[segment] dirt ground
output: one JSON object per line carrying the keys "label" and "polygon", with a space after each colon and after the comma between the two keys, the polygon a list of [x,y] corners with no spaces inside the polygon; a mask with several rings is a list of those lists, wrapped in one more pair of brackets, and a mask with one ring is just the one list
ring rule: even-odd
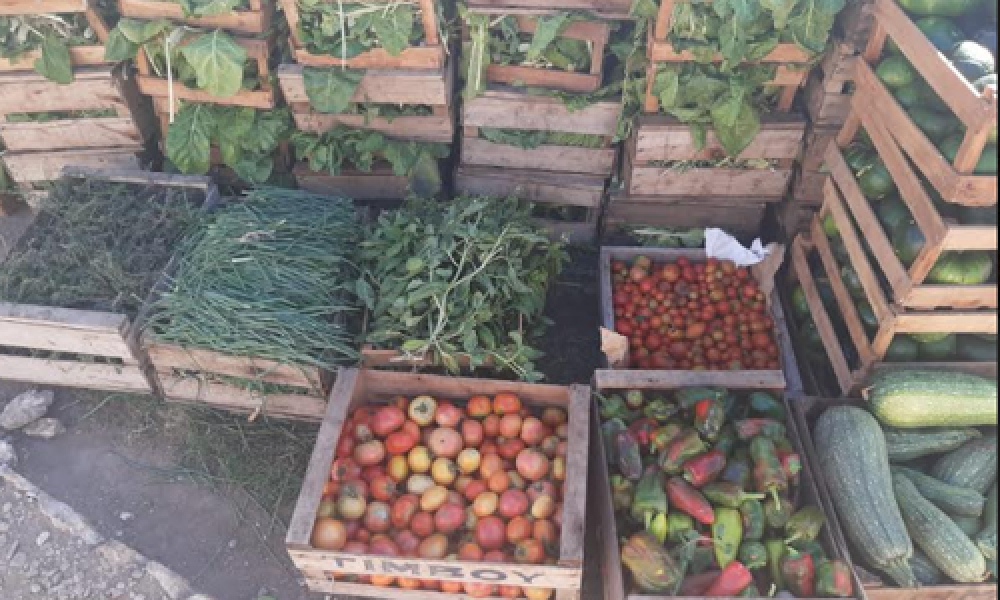
{"label": "dirt ground", "polygon": [[[49,416],[58,417],[70,431],[52,440],[36,440],[15,433],[11,440],[21,457],[17,470],[49,494],[73,507],[105,537],[116,538],[152,560],[159,561],[188,580],[194,589],[222,600],[303,600],[320,598],[305,591],[283,549],[284,525],[290,515],[315,433],[313,426],[247,425],[244,419],[162,403],[150,398],[59,390]],[[596,251],[574,251],[574,263],[552,292],[548,313],[555,323],[541,345],[547,356],[538,363],[552,383],[587,383],[598,362]],[[0,404],[29,386],[0,383]]]}

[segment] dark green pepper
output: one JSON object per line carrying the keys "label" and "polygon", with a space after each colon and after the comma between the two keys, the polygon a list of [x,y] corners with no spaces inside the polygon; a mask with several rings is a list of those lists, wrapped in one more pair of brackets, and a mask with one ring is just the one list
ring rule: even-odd
{"label": "dark green pepper", "polygon": [[825,516],[822,510],[815,506],[811,505],[802,508],[789,518],[785,526],[785,534],[789,537],[785,540],[787,545],[797,541],[812,541],[817,538],[822,528],[826,522]]}
{"label": "dark green pepper", "polygon": [[740,510],[743,521],[744,535],[744,539],[752,541],[758,541],[762,539],[764,533],[765,519],[765,512],[762,503],[756,499],[748,499],[740,504]]}
{"label": "dark green pepper", "polygon": [[718,450],[728,457],[732,452],[738,440],[734,430],[731,425],[725,425],[720,432],[714,443],[713,449]]}
{"label": "dark green pepper", "polygon": [[643,409],[643,416],[654,420],[661,424],[666,422],[678,413],[678,407],[662,396],[655,396]]}
{"label": "dark green pepper", "polygon": [[633,519],[649,530],[652,520],[659,514],[666,514],[668,507],[667,497],[665,492],[662,472],[654,466],[646,470],[636,485],[630,513]]}
{"label": "dark green pepper", "polygon": [[675,439],[660,455],[658,459],[659,466],[668,473],[674,474],[679,473],[684,463],[688,460],[706,451],[707,447],[695,430],[686,430]]}
{"label": "dark green pepper", "polygon": [[712,525],[712,539],[718,565],[723,568],[736,560],[743,537],[742,524],[742,519],[738,510],[718,506],[715,510],[715,520]]}
{"label": "dark green pepper", "polygon": [[703,400],[695,405],[694,410],[694,427],[697,432],[706,439],[713,440],[717,438],[725,421],[725,409],[721,401],[715,400]]}
{"label": "dark green pepper", "polygon": [[709,501],[716,505],[736,509],[740,508],[741,504],[748,499],[762,499],[767,497],[763,494],[746,493],[739,485],[730,483],[720,482],[716,482],[704,486],[701,491]]}
{"label": "dark green pepper", "polygon": [[751,570],[761,569],[767,565],[767,557],[765,545],[759,541],[744,541],[740,548],[738,556],[738,560]]}
{"label": "dark green pepper", "polygon": [[693,518],[686,514],[674,511],[668,514],[667,518],[668,540],[672,542],[679,542],[685,538],[689,533],[695,531],[695,524]]}
{"label": "dark green pepper", "polygon": [[[750,445],[751,458],[753,463],[755,489],[759,492],[770,494],[780,511],[781,505],[779,494],[788,490],[788,482],[777,455],[777,451],[773,440],[763,435],[759,435],[753,439]],[[783,527],[784,523],[779,526]]]}
{"label": "dark green pepper", "polygon": [[615,445],[619,472],[625,477],[636,482],[642,475],[643,468],[639,444],[634,435],[629,430],[620,431],[616,434]]}
{"label": "dark green pepper", "polygon": [[769,527],[776,530],[783,530],[792,516],[794,507],[790,499],[778,497],[769,498],[766,502],[764,508],[766,522]]}
{"label": "dark green pepper", "polygon": [[772,582],[776,589],[780,590],[785,588],[782,566],[788,550],[783,540],[770,539],[765,542],[765,547],[769,572]]}
{"label": "dark green pepper", "polygon": [[602,420],[621,419],[628,420],[631,416],[631,412],[626,405],[623,397],[618,394],[612,394],[606,398],[598,394],[597,396],[600,415]]}
{"label": "dark green pepper", "polygon": [[620,475],[616,474],[611,476],[610,481],[612,492],[613,505],[615,512],[629,509],[632,505],[634,490],[633,482]]}
{"label": "dark green pepper", "polygon": [[721,400],[727,395],[725,390],[714,388],[693,387],[681,389],[675,392],[675,396],[682,409],[688,410],[692,408],[699,402],[703,400]]}
{"label": "dark green pepper", "polygon": [[608,465],[612,467],[617,467],[618,457],[616,449],[617,439],[617,433],[627,430],[627,426],[623,420],[618,418],[613,418],[601,424],[601,430],[604,442],[606,458]]}
{"label": "dark green pepper", "polygon": [[756,391],[750,394],[749,398],[751,410],[754,414],[781,422],[786,421],[786,411],[783,403],[767,392]]}

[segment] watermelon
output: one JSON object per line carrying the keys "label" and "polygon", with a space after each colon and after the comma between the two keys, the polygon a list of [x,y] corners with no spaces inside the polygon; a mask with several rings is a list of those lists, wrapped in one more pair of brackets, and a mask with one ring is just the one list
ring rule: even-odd
{"label": "watermelon", "polygon": [[880,80],[888,87],[892,89],[898,89],[912,84],[917,78],[917,72],[903,56],[893,55],[882,60],[876,69],[876,73]]}
{"label": "watermelon", "polygon": [[910,221],[902,224],[893,232],[892,240],[892,244],[896,254],[900,261],[905,265],[909,266],[916,258],[925,245],[926,241],[925,237],[915,222]]}
{"label": "watermelon", "polygon": [[929,16],[917,20],[915,24],[920,29],[935,48],[940,52],[946,54],[950,52],[958,43],[966,38],[965,33],[950,19],[946,17],[936,16]]}
{"label": "watermelon", "polygon": [[993,260],[989,252],[981,251],[970,251],[966,252],[948,252],[942,255],[928,274],[927,281],[933,284],[964,285],[977,285],[986,283],[991,277],[994,265]]}
{"label": "watermelon", "polygon": [[957,336],[953,334],[948,334],[935,341],[919,342],[919,357],[923,360],[935,362],[950,360],[957,352]]}
{"label": "watermelon", "polygon": [[885,359],[888,362],[914,362],[918,359],[919,351],[919,343],[909,335],[900,334],[894,336],[886,352]]}
{"label": "watermelon", "polygon": [[958,17],[975,10],[979,7],[983,0],[897,0],[903,9],[915,15],[930,16]]}

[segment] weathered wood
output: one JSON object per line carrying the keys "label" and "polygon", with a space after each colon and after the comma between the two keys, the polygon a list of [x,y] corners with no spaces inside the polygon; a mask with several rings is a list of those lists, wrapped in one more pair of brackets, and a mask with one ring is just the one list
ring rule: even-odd
{"label": "weathered wood", "polygon": [[454,136],[454,120],[450,115],[404,116],[394,118],[376,117],[367,117],[363,115],[330,115],[311,111],[308,107],[295,106],[293,110],[293,118],[299,131],[321,134],[341,125],[357,129],[364,129],[378,132],[396,139],[428,142],[451,143]]}
{"label": "weathered wood", "polygon": [[601,176],[552,173],[546,171],[510,169],[483,167],[458,167],[455,178],[455,186],[458,193],[502,197],[515,196],[532,202],[550,204],[578,206],[596,209],[600,208],[604,194],[606,179]]}
{"label": "weathered wood", "polygon": [[88,0],[5,0],[0,6],[0,16],[64,13],[76,13],[85,12],[89,4]]}
{"label": "weathered wood", "polygon": [[488,90],[484,94],[464,103],[462,121],[464,126],[541,130],[594,135],[611,136],[615,133],[621,108],[620,101],[601,101],[575,111],[569,110],[560,98],[532,95],[517,91],[500,91]]}
{"label": "weathered wood", "polygon": [[134,148],[142,145],[143,137],[131,118],[112,117],[82,120],[65,120],[45,122],[29,122],[12,124],[0,122],[0,138],[9,152],[24,152],[58,150],[73,150],[97,147],[123,147]]}
{"label": "weathered wood", "polygon": [[[415,71],[389,70],[367,70],[351,100],[356,103],[407,104],[441,106],[449,106],[452,92],[452,69],[443,68],[435,70]],[[282,65],[277,72],[284,98],[290,104],[309,104],[302,75],[303,69],[302,65]]]}
{"label": "weathered wood", "polygon": [[0,380],[17,381],[31,383],[36,385],[70,387],[105,391],[150,394],[152,388],[142,368],[136,365],[95,364],[66,360],[53,360],[10,355],[0,355]]}
{"label": "weathered wood", "polygon": [[252,390],[195,376],[158,372],[156,376],[160,392],[168,401],[202,405],[232,412],[251,414],[263,414],[270,417],[312,421],[318,421],[322,416],[326,408],[323,396],[308,394],[260,394]]}
{"label": "weathered wood", "polygon": [[596,149],[565,146],[544,145],[534,149],[525,149],[475,138],[463,138],[462,142],[461,157],[462,165],[467,165],[524,169],[543,168],[547,171],[611,176],[616,154],[615,148],[600,148]]}
{"label": "weathered wood", "polygon": [[[320,587],[330,580],[328,573],[391,574],[443,581],[525,584],[548,588],[555,587],[578,593],[582,585],[582,547],[586,481],[588,465],[587,451],[589,430],[587,407],[590,391],[586,385],[569,387],[379,371],[344,369],[339,375],[338,382],[328,401],[328,407],[295,509],[286,542],[291,559],[306,577],[312,589],[344,589],[335,581],[330,588]],[[348,414],[357,407],[386,400],[396,395],[429,394],[437,398],[463,401],[474,395],[494,395],[502,391],[517,394],[526,406],[560,406],[568,411],[571,433],[567,468],[563,525],[558,565],[522,565],[408,558],[390,558],[356,554],[319,551],[309,546],[315,516],[339,438]],[[383,594],[392,595],[394,590],[375,588]],[[354,591],[362,591],[360,584],[356,584]]]}
{"label": "weathered wood", "polygon": [[322,388],[322,378],[319,370],[314,367],[295,366],[259,358],[232,356],[209,350],[194,348],[187,348],[174,344],[159,342],[149,337],[143,344],[154,367],[162,371],[168,371],[172,369],[187,371],[202,371],[225,376],[253,380],[259,380],[274,384],[314,389],[318,390]]}
{"label": "weathered wood", "polygon": [[137,154],[142,151],[141,147],[133,148],[102,148],[82,150],[54,151],[4,154],[2,160],[12,179],[21,185],[25,185],[57,179],[64,167],[72,165],[96,168],[109,168],[138,169],[140,165]]}
{"label": "weathered wood", "polygon": [[[712,129],[707,131],[704,147],[700,149],[690,126],[670,117],[645,115],[639,118],[634,137],[633,161],[639,165],[652,161],[705,160],[716,160],[726,157],[726,152]],[[799,155],[806,126],[805,120],[800,115],[768,115],[762,122],[761,130],[748,147],[736,159],[794,159]]]}
{"label": "weathered wood", "polygon": [[[0,16],[69,13],[83,13],[97,38],[96,44],[69,47],[70,62],[73,67],[85,67],[113,64],[104,58],[104,44],[107,40],[109,29],[107,24],[92,4],[92,0],[5,0],[0,6]],[[34,63],[42,57],[41,50],[32,50],[13,59],[0,58],[0,72],[34,71]]]}
{"label": "weathered wood", "polygon": [[[119,358],[128,363],[137,362],[125,340],[128,330],[128,319],[123,315],[117,315],[48,307],[0,303],[0,338],[5,346],[87,355]],[[105,317],[107,325],[99,327],[88,323]]]}
{"label": "weathered wood", "polygon": [[810,75],[803,89],[803,103],[812,123],[816,125],[829,126],[842,125],[850,111],[851,101],[851,92],[849,85],[854,79],[858,50],[848,43],[836,43],[830,46],[819,65]]}
{"label": "weathered wood", "polygon": [[582,10],[603,18],[616,19],[629,19],[632,5],[631,0],[558,0],[554,2],[546,0],[470,0],[468,5],[471,12],[488,13],[546,15],[554,12],[574,10]]}
{"label": "weathered wood", "polygon": [[631,196],[734,197],[736,203],[750,202],[755,203],[780,201],[784,196],[792,177],[792,169],[722,169],[704,168],[676,169],[633,165],[628,176],[627,192]]}
{"label": "weathered wood", "polygon": [[[70,60],[73,67],[91,67],[112,64],[104,58],[105,52],[104,47],[99,45],[91,46],[74,46],[69,48]],[[37,60],[41,58],[42,54],[41,50],[34,50],[20,55],[16,58],[0,58],[0,73],[24,71],[32,71]]]}
{"label": "weathered wood", "polygon": [[246,34],[259,34],[267,32],[271,25],[275,7],[273,0],[251,0],[249,7],[244,9],[237,8],[226,14],[204,17],[187,17],[179,3],[156,0],[118,0],[118,11],[123,17],[147,20],[166,19],[195,27],[217,29]]}
{"label": "weathered wood", "polygon": [[72,83],[65,85],[57,84],[36,73],[8,73],[0,74],[0,116],[28,113],[117,109],[123,106],[123,102],[112,71],[108,68],[78,69]]}
{"label": "weathered wood", "polygon": [[390,167],[379,163],[368,173],[353,171],[346,171],[337,176],[313,172],[305,163],[294,166],[293,174],[299,187],[310,192],[361,200],[402,199],[408,195],[410,182],[407,177],[394,175]]}
{"label": "weathered wood", "polygon": [[738,203],[731,198],[654,197],[629,196],[617,194],[612,196],[605,215],[605,222],[610,225],[640,225],[685,228],[719,227],[734,233],[758,234],[767,205],[763,203],[744,202]]}

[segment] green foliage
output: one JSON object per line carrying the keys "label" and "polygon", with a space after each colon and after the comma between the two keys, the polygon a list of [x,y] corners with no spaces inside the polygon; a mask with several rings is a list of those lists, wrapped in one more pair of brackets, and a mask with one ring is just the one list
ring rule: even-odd
{"label": "green foliage", "polygon": [[383,214],[361,246],[362,279],[358,282],[358,293],[370,311],[366,341],[380,347],[396,349],[413,358],[429,357],[452,372],[458,372],[460,359],[466,355],[474,369],[492,361],[498,369],[530,381],[541,378],[533,363],[541,354],[527,343],[545,325],[542,315],[548,290],[568,257],[559,243],[550,242],[546,234],[532,222],[530,207],[511,199],[487,198],[457,198],[447,203],[412,199],[400,210]]}
{"label": "green foliage", "polygon": [[236,9],[244,7],[247,4],[245,0],[176,0],[178,4],[182,7],[185,16],[192,17],[207,17],[225,15],[232,13]]}
{"label": "green foliage", "polygon": [[0,59],[19,59],[29,52],[40,50],[42,55],[34,62],[34,68],[37,73],[57,83],[66,84],[73,82],[72,68],[69,47],[98,44],[99,40],[84,15],[80,14],[51,14],[0,16]]}
{"label": "green foliage", "polygon": [[299,0],[299,35],[307,50],[312,53],[350,59],[375,48],[384,48],[390,55],[397,56],[409,47],[418,45],[425,38],[419,8],[408,2],[377,4],[331,2],[327,0]]}
{"label": "green foliage", "polygon": [[481,137],[491,142],[513,146],[524,149],[533,149],[544,145],[567,146],[583,148],[600,148],[605,146],[604,139],[600,135],[578,134],[553,131],[535,130],[509,129],[479,128]]}
{"label": "green foliage", "polygon": [[174,80],[190,88],[202,90],[216,97],[232,97],[244,89],[255,89],[259,87],[256,64],[249,60],[245,49],[230,35],[220,30],[206,32],[172,24],[167,20],[149,21],[122,18],[111,32],[105,47],[105,59],[112,61],[121,61],[135,58],[139,48],[143,48],[157,75],[166,78],[170,74]]}
{"label": "green foliage", "polygon": [[297,131],[292,134],[291,139],[297,157],[307,161],[311,170],[315,172],[326,172],[334,176],[341,174],[345,168],[351,168],[364,172],[370,172],[378,160],[387,161],[396,176],[411,178],[411,190],[418,194],[429,195],[437,193],[441,187],[440,170],[436,161],[449,155],[449,147],[445,144],[396,140],[374,131],[339,126],[320,135]]}
{"label": "green foliage", "polygon": [[326,69],[307,67],[303,69],[303,78],[305,90],[311,106],[316,110],[323,113],[336,114],[345,112],[351,104],[351,100],[364,76],[365,71],[333,68]]}
{"label": "green foliage", "polygon": [[713,65],[703,65],[691,63],[682,65],[663,65],[657,73],[652,92],[659,99],[661,110],[692,126],[700,147],[704,147],[706,136],[706,127],[711,126],[729,155],[734,156],[743,151],[755,137],[760,127],[760,112],[767,107],[770,97],[762,85],[774,77],[773,67],[753,66],[743,67],[735,73],[727,73]]}
{"label": "green foliage", "polygon": [[245,107],[232,107],[219,105],[186,103],[182,105],[169,129],[166,140],[166,157],[184,174],[206,174],[211,166],[211,148],[213,144],[218,146],[224,163],[235,171],[242,180],[252,183],[263,183],[270,178],[273,168],[273,155],[280,142],[287,138],[292,128],[291,117],[288,109],[257,110]]}

